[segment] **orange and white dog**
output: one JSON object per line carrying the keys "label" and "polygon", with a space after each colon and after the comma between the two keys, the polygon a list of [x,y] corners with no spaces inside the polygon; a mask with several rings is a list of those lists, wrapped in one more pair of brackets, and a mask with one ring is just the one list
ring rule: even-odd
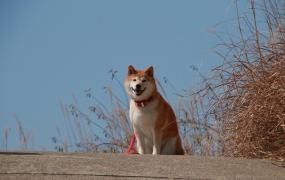
{"label": "orange and white dog", "polygon": [[152,66],[145,70],[137,70],[132,66],[128,66],[128,74],[126,78],[124,83],[126,91],[130,98],[130,117],[136,137],[137,141],[137,150],[139,154],[154,154],[183,155],[184,153],[181,143],[181,140],[179,134],[175,115],[171,107],[163,98],[158,91],[156,85],[155,80],[153,74],[153,68]]}

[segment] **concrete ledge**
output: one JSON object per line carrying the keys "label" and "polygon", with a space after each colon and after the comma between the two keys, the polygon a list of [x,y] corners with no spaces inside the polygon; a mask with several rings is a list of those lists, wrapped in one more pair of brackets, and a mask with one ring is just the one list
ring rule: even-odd
{"label": "concrete ledge", "polygon": [[169,156],[135,155],[113,154],[87,153],[28,153],[12,152],[8,153],[0,152],[0,180],[13,180],[23,179],[32,180],[39,179],[46,180],[47,179],[60,180],[115,179],[171,179],[214,180],[227,180],[232,179],[237,180],[251,180],[260,179],[264,180],[285,179],[285,168],[279,167],[275,165],[270,161],[266,160],[252,160],[235,158],[215,157],[181,156]]}

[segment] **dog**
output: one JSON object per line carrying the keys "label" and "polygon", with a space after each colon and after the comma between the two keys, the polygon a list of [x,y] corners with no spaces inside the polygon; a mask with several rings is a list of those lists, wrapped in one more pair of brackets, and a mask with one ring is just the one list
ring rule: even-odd
{"label": "dog", "polygon": [[144,70],[136,70],[131,64],[128,68],[128,73],[124,83],[125,88],[127,93],[130,98],[129,106],[130,108],[129,112],[130,118],[134,131],[137,141],[137,150],[139,154],[151,154],[156,155],[160,154],[171,155],[183,155],[184,151],[182,147],[175,115],[173,110],[170,105],[166,102],[157,89],[155,80],[154,75],[154,71],[152,66]]}

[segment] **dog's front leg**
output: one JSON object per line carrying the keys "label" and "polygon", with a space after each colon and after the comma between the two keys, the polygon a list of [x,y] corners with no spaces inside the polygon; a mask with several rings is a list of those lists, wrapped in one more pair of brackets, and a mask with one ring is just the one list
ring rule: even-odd
{"label": "dog's front leg", "polygon": [[155,155],[160,154],[161,152],[161,133],[160,133],[155,130],[154,129],[152,133],[153,137],[153,149],[152,154]]}
{"label": "dog's front leg", "polygon": [[137,150],[139,154],[145,154],[145,150],[144,147],[145,149],[145,144],[143,135],[138,129],[134,128],[135,136],[136,134],[137,146]]}

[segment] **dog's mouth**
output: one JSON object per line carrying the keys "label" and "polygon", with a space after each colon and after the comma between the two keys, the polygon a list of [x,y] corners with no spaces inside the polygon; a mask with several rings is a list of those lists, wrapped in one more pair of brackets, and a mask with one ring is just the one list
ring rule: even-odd
{"label": "dog's mouth", "polygon": [[140,96],[145,90],[147,88],[141,89],[137,89],[131,88],[132,90],[136,95],[136,96]]}

